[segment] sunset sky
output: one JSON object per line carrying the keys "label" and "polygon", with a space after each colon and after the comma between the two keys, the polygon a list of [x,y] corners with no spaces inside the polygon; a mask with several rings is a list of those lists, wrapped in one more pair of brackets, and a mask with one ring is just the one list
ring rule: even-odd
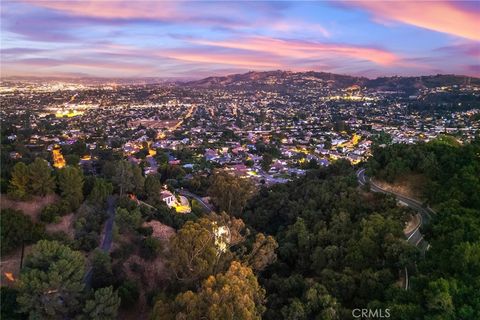
{"label": "sunset sky", "polygon": [[1,76],[73,76],[196,78],[257,70],[286,70],[299,71],[312,70],[373,77],[387,75],[418,75],[450,73],[480,76],[480,1],[321,1],[317,2],[229,1],[216,2],[196,1],[191,2],[86,0],[81,1],[3,0],[1,6]]}

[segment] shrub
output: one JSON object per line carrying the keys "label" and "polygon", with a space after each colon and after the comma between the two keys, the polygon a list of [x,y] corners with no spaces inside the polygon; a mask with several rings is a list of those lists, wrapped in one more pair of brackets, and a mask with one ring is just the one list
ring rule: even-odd
{"label": "shrub", "polygon": [[137,285],[133,281],[127,280],[118,288],[118,292],[120,299],[121,297],[121,306],[125,308],[130,308],[136,304],[139,296],[139,290]]}
{"label": "shrub", "polygon": [[56,218],[60,216],[59,209],[59,207],[55,204],[51,204],[46,206],[45,206],[40,214],[40,220],[43,222],[48,223],[52,223],[54,222]]}

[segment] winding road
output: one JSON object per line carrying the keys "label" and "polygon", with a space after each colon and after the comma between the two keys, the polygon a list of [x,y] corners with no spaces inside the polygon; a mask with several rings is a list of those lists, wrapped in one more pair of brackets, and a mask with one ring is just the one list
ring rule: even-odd
{"label": "winding road", "polygon": [[378,186],[365,175],[365,169],[359,169],[356,174],[357,175],[357,179],[360,185],[370,184],[370,191],[375,192],[389,194],[393,195],[396,199],[414,210],[419,213],[420,221],[417,227],[413,230],[405,234],[407,241],[420,249],[424,253],[428,248],[428,243],[424,240],[423,236],[420,232],[420,227],[424,224],[429,222],[434,211],[424,205],[418,201],[414,199],[409,198],[403,195],[385,190]]}
{"label": "winding road", "polygon": [[[426,207],[418,201],[397,193],[388,191],[378,186],[365,175],[365,169],[359,169],[356,173],[357,179],[360,185],[364,185],[369,184],[370,188],[370,191],[393,195],[397,200],[419,213],[420,220],[417,226],[412,231],[405,233],[408,242],[417,247],[422,252],[423,256],[429,248],[429,244],[425,240],[421,234],[420,229],[423,224],[428,223],[431,218],[431,215],[435,213],[431,208]],[[405,271],[405,289],[408,290],[409,286],[409,281],[408,270],[405,266],[404,273]]]}
{"label": "winding road", "polygon": [[213,211],[213,210],[212,206],[204,201],[203,200],[201,197],[187,190],[183,189],[176,189],[175,191],[179,193],[181,195],[186,197],[193,198],[196,200],[203,206],[207,213],[209,213]]}

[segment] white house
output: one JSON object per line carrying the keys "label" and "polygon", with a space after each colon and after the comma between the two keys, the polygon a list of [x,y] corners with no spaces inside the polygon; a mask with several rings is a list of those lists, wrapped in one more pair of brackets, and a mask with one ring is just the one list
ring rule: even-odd
{"label": "white house", "polygon": [[165,202],[169,208],[174,206],[176,201],[174,196],[171,192],[167,190],[162,190],[160,196],[161,200]]}

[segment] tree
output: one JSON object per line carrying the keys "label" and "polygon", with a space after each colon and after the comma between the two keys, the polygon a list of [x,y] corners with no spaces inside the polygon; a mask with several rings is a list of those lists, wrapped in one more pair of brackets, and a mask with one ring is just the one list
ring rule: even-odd
{"label": "tree", "polygon": [[112,178],[113,181],[119,189],[120,196],[123,196],[125,192],[134,192],[138,195],[142,194],[144,189],[144,178],[142,175],[141,169],[137,166],[129,162],[124,160],[116,161],[116,167],[114,176]]}
{"label": "tree", "polygon": [[22,242],[30,243],[40,240],[44,235],[45,230],[44,225],[33,223],[30,217],[23,214],[21,211],[9,209],[3,209],[1,212],[0,226],[1,240],[1,254],[2,256],[11,252],[22,245]]}
{"label": "tree", "polygon": [[441,314],[445,316],[445,317],[452,316],[455,307],[452,298],[451,291],[456,291],[456,287],[455,283],[451,283],[445,279],[440,278],[440,279],[430,282],[425,292],[427,309],[431,312]]}
{"label": "tree", "polygon": [[58,179],[58,183],[61,194],[63,198],[69,202],[72,210],[75,210],[79,207],[83,200],[83,185],[84,181],[83,174],[79,168],[71,166],[67,166],[59,170]]}
{"label": "tree", "polygon": [[22,269],[18,284],[19,292],[17,299],[21,311],[29,314],[30,318],[35,319],[67,318],[79,311],[82,292],[84,286],[83,281],[85,263],[83,255],[79,251],[74,251],[56,241],[52,241],[40,240],[32,249],[32,253],[27,256],[24,269]]}
{"label": "tree", "polygon": [[18,304],[16,300],[18,294],[18,290],[4,286],[2,286],[0,290],[1,304],[0,313],[0,319],[17,320],[25,319],[26,315],[18,312]]}
{"label": "tree", "polygon": [[121,303],[122,307],[129,308],[130,308],[137,303],[139,296],[139,292],[138,285],[134,282],[126,279],[118,289],[118,293],[121,299]]}
{"label": "tree", "polygon": [[109,285],[113,284],[114,280],[114,276],[112,270],[111,260],[109,254],[97,248],[93,253],[92,264],[92,288],[96,289],[109,286]]}
{"label": "tree", "polygon": [[28,196],[29,178],[29,171],[27,165],[22,162],[18,162],[12,169],[12,176],[10,182],[8,191],[9,195],[16,199],[22,200]]}
{"label": "tree", "polygon": [[116,162],[115,174],[112,178],[113,181],[119,189],[120,196],[123,196],[124,192],[128,192],[132,191],[134,187],[133,180],[133,173],[131,168],[131,164],[128,161],[122,160]]}
{"label": "tree", "polygon": [[102,178],[96,178],[93,186],[92,190],[88,196],[88,201],[93,204],[104,204],[107,199],[108,196],[112,194],[113,190],[113,185],[109,182]]}
{"label": "tree", "polygon": [[144,192],[145,179],[142,174],[142,170],[139,166],[132,164],[133,184],[133,191],[136,195],[141,196],[145,193]]}
{"label": "tree", "polygon": [[140,250],[139,252],[140,256],[146,260],[153,260],[156,258],[161,247],[161,241],[151,236],[147,236],[142,240]]}
{"label": "tree", "polygon": [[182,228],[178,232],[170,241],[170,250],[171,254],[169,258],[169,264],[173,272],[178,280],[190,283],[204,278],[213,273],[219,259],[221,253],[215,242],[215,234],[214,226],[209,219],[203,218],[195,222],[191,221],[186,222]]}
{"label": "tree", "polygon": [[213,177],[212,183],[208,191],[208,192],[212,197],[214,201],[221,211],[224,211],[230,214],[239,215],[244,208],[247,202],[252,196],[255,188],[252,182],[248,179],[242,179],[224,172],[216,172]]}
{"label": "tree", "polygon": [[48,194],[52,193],[55,187],[55,183],[54,179],[51,174],[51,169],[48,164],[48,162],[40,158],[36,158],[35,161],[28,166],[29,172],[30,189],[34,195],[44,196]]}
{"label": "tree", "polygon": [[265,290],[259,285],[257,279],[250,268],[244,266],[233,260],[227,272],[210,276],[204,280],[200,289],[198,292],[187,291],[178,295],[173,303],[167,303],[160,299],[155,306],[152,318],[156,320],[177,319],[208,319],[243,320],[260,319],[264,311]]}
{"label": "tree", "polygon": [[134,210],[130,210],[130,211],[124,208],[118,208],[116,214],[116,222],[118,225],[122,233],[126,232],[128,230],[133,230],[137,228],[141,225],[142,221],[142,218],[141,213],[139,208],[135,208]]}
{"label": "tree", "polygon": [[154,175],[148,175],[145,180],[145,192],[148,199],[156,199],[159,197],[160,191],[162,186],[160,180]]}
{"label": "tree", "polygon": [[96,290],[94,294],[94,298],[86,301],[85,306],[83,310],[85,320],[113,320],[117,319],[117,315],[121,300],[120,299],[117,292],[112,289],[114,288],[110,286]]}
{"label": "tree", "polygon": [[262,233],[257,233],[255,240],[252,250],[245,258],[245,264],[249,266],[253,269],[257,271],[262,271],[269,265],[276,261],[277,257],[275,251],[278,247],[276,240],[271,236],[266,236]]}

